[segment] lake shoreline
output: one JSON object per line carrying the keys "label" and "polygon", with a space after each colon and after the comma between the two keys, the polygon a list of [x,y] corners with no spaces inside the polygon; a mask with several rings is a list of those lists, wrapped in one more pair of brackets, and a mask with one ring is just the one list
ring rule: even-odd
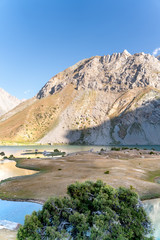
{"label": "lake shoreline", "polygon": [[[122,151],[98,151],[100,152],[85,151],[75,152],[67,155],[67,156],[54,159],[50,158],[33,158],[29,159],[25,158],[20,158],[14,159],[18,168],[33,170],[40,172],[30,175],[11,178],[3,180],[0,184],[0,199],[19,202],[31,202],[43,205],[48,198],[54,196],[64,196],[66,193],[68,185],[76,181],[95,180],[100,179],[116,188],[122,185],[126,187],[131,188],[139,193],[142,201],[160,198],[160,184],[155,183],[154,179],[160,176],[160,164],[157,162],[160,161],[160,153],[155,151],[154,154],[149,154],[149,150],[139,150],[135,149],[131,150],[127,149]],[[0,231],[0,238],[4,240],[15,240],[17,232],[16,230],[2,229]],[[109,170],[109,174],[104,174],[105,170]],[[136,189],[139,185],[142,187]],[[30,184],[32,185],[30,189]]]}
{"label": "lake shoreline", "polygon": [[[21,158],[15,159],[16,165],[19,168],[34,170],[39,171],[39,172],[32,175],[12,178],[6,179],[0,183],[0,198],[2,199],[14,201],[29,201],[38,203],[42,204],[46,201],[48,197],[52,196],[65,195],[67,187],[72,182],[80,180],[80,181],[89,179],[90,180],[96,180],[96,177],[92,177],[89,173],[88,179],[86,174],[81,173],[81,176],[78,177],[74,176],[74,178],[69,181],[61,191],[54,191],[56,189],[50,186],[51,183],[48,179],[48,187],[46,184],[42,184],[49,189],[45,198],[44,194],[40,194],[36,195],[37,189],[40,186],[36,183],[35,189],[35,194],[24,195],[24,191],[26,187],[27,189],[31,181],[36,182],[38,177],[40,183],[44,179],[52,177],[54,182],[55,181],[57,185],[57,189],[61,185],[63,181],[56,182],[58,177],[61,181],[63,177],[62,172],[64,172],[64,177],[70,178],[69,177],[66,172],[61,170],[60,166],[64,165],[63,162],[66,162],[65,166],[68,170],[68,166],[73,167],[72,165],[77,164],[81,166],[84,171],[91,169],[93,174],[95,174],[94,171],[98,170],[100,174],[96,176],[104,181],[109,185],[108,177],[113,175],[114,178],[111,184],[114,187],[118,187],[116,181],[119,178],[115,171],[117,167],[117,172],[121,169],[126,171],[124,175],[128,174],[128,182],[130,176],[128,170],[130,171],[130,169],[124,169],[124,165],[122,169],[122,165],[126,164],[127,159],[129,164],[132,160],[132,166],[133,164],[134,158],[140,162],[139,164],[143,164],[150,159],[150,161],[160,159],[160,153],[155,151],[154,154],[150,154],[147,152],[151,150],[139,150],[135,149],[131,150],[127,149],[122,151],[106,151],[94,152],[86,151],[76,152],[68,155],[62,158],[52,160],[52,158],[26,159]],[[160,170],[153,169],[157,171],[149,171],[152,169],[148,168],[148,172],[146,175],[144,180],[148,182],[148,184],[153,183],[154,186],[157,185],[154,181],[156,177],[160,176]],[[158,184],[159,191],[154,192],[147,191],[140,195],[141,200],[152,199],[160,197],[160,184]],[[102,170],[103,166],[98,167],[98,159],[101,158],[103,162],[104,168],[108,167],[110,168],[110,172],[109,176],[102,174]],[[21,188],[21,193],[15,194],[15,185],[16,181],[20,189],[20,182],[24,183],[25,186],[22,192]],[[138,164],[138,168],[132,168],[136,172],[138,177],[142,171],[144,176],[144,170]],[[128,187],[130,187],[133,185],[126,184],[126,182],[121,181],[121,185]],[[11,192],[9,195],[7,189],[8,185],[13,187]],[[112,159],[115,163],[112,167]],[[78,155],[79,162],[76,161]],[[52,188],[54,192],[49,192]],[[53,193],[48,195],[48,192]],[[89,159],[85,161],[86,157]],[[87,168],[84,166],[88,164]],[[76,173],[78,174],[77,168]],[[133,180],[135,181],[135,177]],[[110,158],[111,160],[107,159]]]}

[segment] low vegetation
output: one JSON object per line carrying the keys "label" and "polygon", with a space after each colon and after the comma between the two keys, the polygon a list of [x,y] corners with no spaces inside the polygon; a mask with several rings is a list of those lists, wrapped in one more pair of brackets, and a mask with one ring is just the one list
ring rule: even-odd
{"label": "low vegetation", "polygon": [[122,149],[118,147],[113,147],[112,146],[111,151],[120,151]]}
{"label": "low vegetation", "polygon": [[0,152],[0,156],[5,156],[5,153],[4,152]]}
{"label": "low vegetation", "polygon": [[99,180],[96,182],[87,181],[84,183],[79,183],[71,184],[68,188],[68,193],[69,197],[57,198],[50,198],[44,205],[41,211],[37,212],[34,211],[31,216],[26,216],[24,226],[21,226],[18,231],[17,238],[19,240],[37,240],[46,239],[55,240],[68,239],[78,240],[82,239],[85,240],[90,239],[113,240],[149,240],[153,239],[151,235],[152,234],[151,223],[144,210],[141,203],[138,198],[138,196],[133,190],[120,187],[121,188],[115,189]]}
{"label": "low vegetation", "polygon": [[155,154],[152,150],[151,152],[149,152],[150,155]]}

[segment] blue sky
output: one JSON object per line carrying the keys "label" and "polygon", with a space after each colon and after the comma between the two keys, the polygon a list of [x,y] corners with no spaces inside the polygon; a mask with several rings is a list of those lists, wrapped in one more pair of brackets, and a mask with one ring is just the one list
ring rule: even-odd
{"label": "blue sky", "polygon": [[48,80],[57,73],[74,64],[80,60],[86,58],[96,55],[106,55],[115,52],[122,52],[125,48],[132,54],[139,52],[143,52],[152,54],[155,49],[160,47],[160,33],[159,29],[160,25],[160,0],[0,0],[0,87],[19,98],[29,98],[35,95]]}

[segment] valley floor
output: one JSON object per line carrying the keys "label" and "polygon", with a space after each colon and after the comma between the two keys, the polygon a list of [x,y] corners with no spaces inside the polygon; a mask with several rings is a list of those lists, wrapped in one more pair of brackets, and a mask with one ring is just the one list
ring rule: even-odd
{"label": "valley floor", "polygon": [[114,187],[124,186],[130,188],[135,188],[142,199],[146,199],[160,197],[160,184],[154,182],[154,178],[160,175],[160,153],[147,150],[135,150],[112,151],[96,153],[88,152],[80,152],[69,155],[68,156],[55,159],[48,158],[48,159],[37,158],[31,159],[16,159],[18,167],[36,170],[40,171],[33,175],[13,178],[3,181],[0,185],[0,198],[28,200],[33,200],[43,202],[51,196],[56,196],[65,195],[67,191],[67,186],[76,181],[83,181],[90,180],[95,181],[99,179]]}
{"label": "valley floor", "polygon": [[[127,150],[129,149],[121,151],[107,151],[109,152],[102,151],[98,153],[86,152],[80,152],[69,155],[68,156],[55,159],[48,158],[48,159],[37,158],[31,159],[16,159],[17,167],[38,170],[39,172],[33,175],[21,177],[12,178],[1,182],[0,187],[0,198],[8,199],[37,201],[42,203],[51,196],[65,195],[67,191],[67,186],[76,181],[81,181],[90,180],[95,181],[99,179],[114,187],[125,186],[125,187],[134,188],[139,194],[142,199],[146,199],[160,197],[160,184],[154,182],[155,177],[160,176],[160,153],[148,150]],[[16,231],[12,231],[3,229],[0,232],[0,239],[4,239],[16,240]]]}

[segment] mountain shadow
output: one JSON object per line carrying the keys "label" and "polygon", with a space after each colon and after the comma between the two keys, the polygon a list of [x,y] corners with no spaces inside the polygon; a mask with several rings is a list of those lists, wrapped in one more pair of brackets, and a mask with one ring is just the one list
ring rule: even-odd
{"label": "mountain shadow", "polygon": [[[138,145],[160,145],[160,98],[155,98],[151,100],[147,99],[141,100],[134,102],[134,98],[123,111],[121,111],[119,115],[110,117],[109,120],[105,121],[101,124],[97,126],[86,128],[73,130],[69,130],[66,136],[69,143],[74,144],[84,144],[103,145],[116,144],[133,145],[131,144]],[[136,107],[139,101],[141,101],[140,107]]]}

